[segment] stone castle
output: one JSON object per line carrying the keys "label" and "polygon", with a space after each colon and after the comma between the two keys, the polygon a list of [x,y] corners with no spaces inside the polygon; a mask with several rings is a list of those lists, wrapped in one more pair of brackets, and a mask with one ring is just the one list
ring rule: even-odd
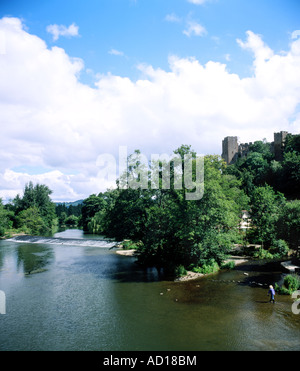
{"label": "stone castle", "polygon": [[[238,158],[246,156],[252,143],[253,142],[239,144],[237,136],[229,136],[224,138],[222,142],[222,157],[226,162],[228,164],[234,164]],[[287,131],[282,131],[278,133],[274,133],[274,142],[271,143],[271,149],[274,154],[275,160],[280,161],[283,159],[283,152],[285,140],[288,133]]]}

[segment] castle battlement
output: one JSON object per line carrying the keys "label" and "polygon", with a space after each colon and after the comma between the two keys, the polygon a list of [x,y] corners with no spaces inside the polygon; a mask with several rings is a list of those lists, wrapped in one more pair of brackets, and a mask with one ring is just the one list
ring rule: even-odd
{"label": "castle battlement", "polygon": [[[238,136],[229,136],[224,138],[222,142],[222,157],[227,164],[234,164],[239,157],[243,157],[247,155],[252,144],[252,142],[248,143],[244,143],[238,144]],[[282,161],[283,157],[283,152],[285,140],[288,133],[287,131],[282,131],[278,133],[274,133],[274,142],[271,143],[271,149],[274,154],[275,160]]]}

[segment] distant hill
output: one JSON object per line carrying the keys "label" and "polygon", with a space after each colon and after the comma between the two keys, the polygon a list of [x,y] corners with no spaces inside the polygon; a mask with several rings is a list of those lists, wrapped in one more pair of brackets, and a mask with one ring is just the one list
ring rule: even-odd
{"label": "distant hill", "polygon": [[73,206],[77,206],[83,203],[84,200],[82,199],[83,200],[79,200],[72,202],[55,202],[56,205],[60,205],[65,204],[66,207]]}

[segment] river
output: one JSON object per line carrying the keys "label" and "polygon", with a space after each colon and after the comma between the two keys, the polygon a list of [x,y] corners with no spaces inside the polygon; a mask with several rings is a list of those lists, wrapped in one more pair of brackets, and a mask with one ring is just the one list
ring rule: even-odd
{"label": "river", "polygon": [[189,282],[176,282],[160,279],[155,269],[141,270],[134,262],[135,258],[117,255],[109,242],[97,236],[86,236],[79,230],[68,230],[57,234],[52,239],[19,241],[7,240],[0,241],[0,290],[6,294],[6,314],[0,314],[0,350],[48,350],[149,351],[256,350],[300,350],[300,315],[292,314],[292,297],[279,295],[275,304],[268,303],[267,286],[281,279],[282,275],[278,264],[249,262],[231,271],[224,271]]}

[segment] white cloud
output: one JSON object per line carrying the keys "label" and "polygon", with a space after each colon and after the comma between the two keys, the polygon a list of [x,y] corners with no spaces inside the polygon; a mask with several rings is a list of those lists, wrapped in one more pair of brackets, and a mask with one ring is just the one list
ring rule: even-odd
{"label": "white cloud", "polygon": [[225,60],[227,61],[231,61],[231,55],[228,53],[224,55]]}
{"label": "white cloud", "polygon": [[112,49],[114,48],[110,49],[108,53],[112,55],[119,56],[124,56],[124,52],[120,51],[116,49]]}
{"label": "white cloud", "polygon": [[77,175],[67,175],[57,170],[55,170],[41,174],[34,175],[23,172],[16,172],[7,168],[3,173],[0,173],[0,197],[6,200],[13,199],[18,194],[22,195],[25,184],[31,181],[35,184],[46,184],[53,192],[55,201],[59,201],[76,200],[86,198],[87,194],[97,193],[105,189],[111,188],[115,184],[104,179],[99,182],[99,178],[93,177],[88,178],[81,174]]}
{"label": "white cloud", "polygon": [[292,32],[291,37],[293,39],[297,39],[300,35],[300,30],[296,30]]}
{"label": "white cloud", "polygon": [[204,36],[207,32],[205,28],[200,24],[194,21],[190,21],[188,22],[187,23],[187,27],[183,32],[186,36],[191,37],[192,35],[199,36]]}
{"label": "white cloud", "polygon": [[248,49],[254,52],[255,58],[255,64],[260,64],[267,60],[269,60],[274,54],[272,50],[265,44],[260,36],[256,34],[251,31],[246,32],[247,36],[247,40],[248,41],[244,42],[239,39],[237,39],[237,43],[244,49]]}
{"label": "white cloud", "polygon": [[58,25],[56,24],[48,25],[46,29],[48,33],[52,34],[53,40],[54,41],[59,40],[57,39],[61,36],[68,37],[78,36],[79,35],[78,30],[79,32],[79,28],[76,24],[72,23],[69,27],[67,27],[64,25]]}
{"label": "white cloud", "polygon": [[188,2],[194,4],[198,5],[202,5],[209,0],[187,0]]}
{"label": "white cloud", "polygon": [[175,13],[170,13],[172,14],[167,14],[165,18],[166,21],[168,22],[179,23],[181,22],[181,18],[176,15]]}
{"label": "white cloud", "polygon": [[[56,47],[48,48],[45,42],[38,37],[27,32],[18,18],[2,18],[0,22],[0,32],[4,33],[6,42],[5,54],[0,55],[0,113],[1,140],[0,153],[0,197],[10,197],[21,191],[27,181],[31,180],[45,183],[54,191],[53,198],[57,200],[75,200],[104,190],[112,184],[100,175],[96,161],[98,156],[104,153],[110,153],[118,159],[119,146],[127,146],[129,155],[137,148],[149,156],[153,153],[170,153],[182,144],[190,144],[199,153],[221,153],[221,140],[228,135],[237,135],[243,143],[266,138],[272,140],[273,132],[283,130],[294,132],[299,129],[300,79],[300,39],[292,41],[289,50],[284,54],[275,54],[259,36],[248,30],[245,41],[238,40],[242,54],[248,49],[253,55],[253,76],[242,78],[228,71],[226,65],[212,61],[202,64],[195,58],[170,57],[168,70],[156,69],[149,65],[139,65],[142,77],[136,81],[111,74],[100,75],[94,87],[80,83],[78,77],[84,66],[83,60],[69,57],[63,49]],[[23,169],[31,165],[52,170],[36,175],[29,175],[27,171],[16,171],[21,165]]]}
{"label": "white cloud", "polygon": [[5,36],[4,32],[0,32],[0,55],[4,55],[6,52],[6,47]]}

